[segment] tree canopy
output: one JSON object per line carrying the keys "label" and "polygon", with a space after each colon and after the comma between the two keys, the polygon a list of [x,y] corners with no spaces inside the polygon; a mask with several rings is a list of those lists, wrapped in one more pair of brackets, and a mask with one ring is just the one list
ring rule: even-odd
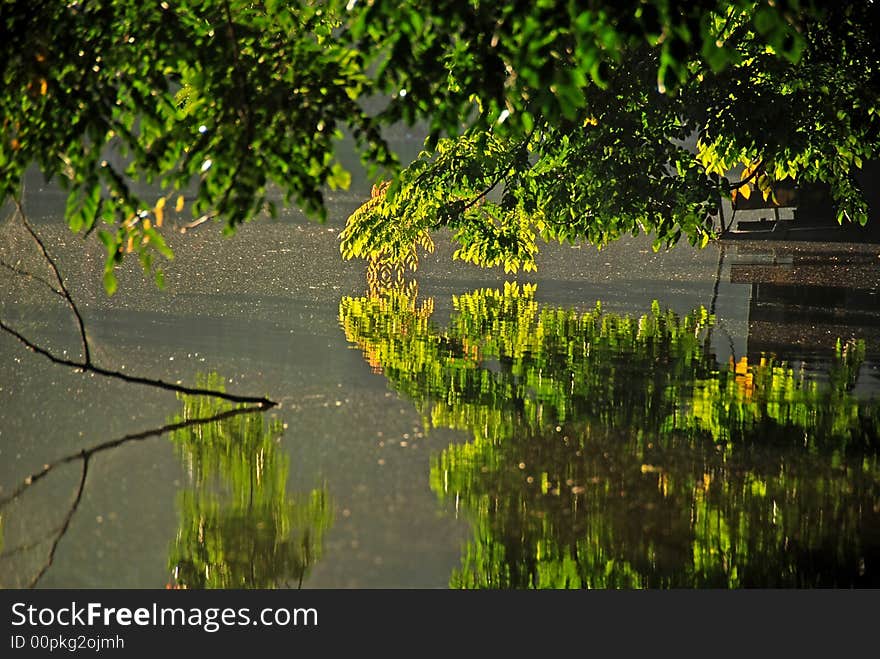
{"label": "tree canopy", "polygon": [[[586,240],[600,245],[625,233],[652,233],[659,247],[685,237],[702,245],[712,237],[715,215],[724,197],[758,188],[768,199],[780,179],[828,182],[841,218],[865,223],[868,212],[854,175],[878,151],[878,7],[867,0],[829,8],[821,2],[716,0],[682,3],[669,0],[576,3],[400,2],[163,1],[157,4],[102,0],[86,3],[0,3],[5,36],[0,47],[2,137],[0,141],[0,196],[18,199],[24,174],[33,165],[69,191],[66,218],[74,232],[96,233],[107,247],[105,287],[115,289],[114,266],[131,252],[150,270],[157,254],[172,257],[161,234],[168,212],[189,212],[195,218],[217,218],[228,229],[274,208],[266,191],[272,187],[316,218],[325,216],[324,190],[347,185],[350,178],[335,156],[341,136],[353,135],[362,158],[393,181],[351,218],[342,243],[343,255],[402,261],[437,227],[450,226],[461,245],[457,257],[483,265],[532,268],[538,240]],[[382,129],[398,121],[427,123],[430,133],[422,156],[400,171]],[[726,179],[737,164],[746,167],[745,183]]]}

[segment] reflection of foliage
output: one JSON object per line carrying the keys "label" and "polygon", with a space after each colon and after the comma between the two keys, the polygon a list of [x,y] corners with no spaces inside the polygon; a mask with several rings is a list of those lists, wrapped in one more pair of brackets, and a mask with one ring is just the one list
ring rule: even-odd
{"label": "reflection of foliage", "polygon": [[[671,397],[682,372],[693,368],[699,353],[699,334],[709,320],[704,311],[677,322],[673,315],[656,310],[638,321],[603,313],[600,308],[584,314],[561,310],[540,309],[532,296],[533,288],[508,285],[503,293],[486,290],[453,299],[457,312],[449,332],[440,332],[430,325],[431,301],[417,308],[412,300],[398,291],[379,297],[343,300],[341,317],[349,339],[358,343],[375,365],[379,365],[399,391],[432,406],[424,408],[435,424],[469,429],[499,437],[510,435],[524,417],[530,425],[544,425],[564,420],[587,409],[609,422],[619,420],[637,405],[650,414],[665,412],[661,400]],[[623,390],[614,395],[610,387],[621,388],[613,373],[629,368],[654,382],[642,390]],[[626,355],[628,360],[615,359],[617,354]]]}
{"label": "reflection of foliage", "polygon": [[398,289],[379,297],[342,300],[341,317],[348,339],[357,344],[398,391],[414,400],[430,424],[467,430],[475,438],[468,444],[451,446],[433,461],[431,487],[445,500],[454,500],[471,515],[476,533],[451,584],[461,587],[588,587],[792,585],[863,583],[878,576],[865,572],[865,559],[880,552],[880,543],[869,535],[880,526],[875,504],[880,494],[880,466],[876,454],[880,429],[880,404],[858,400],[851,391],[864,353],[859,343],[838,350],[827,381],[820,382],[769,358],[750,365],[746,359],[722,368],[708,351],[702,333],[713,321],[703,310],[681,318],[655,307],[639,320],[595,310],[585,313],[539,306],[529,287],[506,286],[503,292],[485,290],[457,298],[447,331],[430,323],[430,305],[419,306]]}
{"label": "reflection of foliage", "polygon": [[826,384],[806,379],[805,373],[775,362],[772,358],[761,358],[758,364],[750,365],[744,356],[736,365],[731,361],[729,370],[706,379],[697,380],[694,385],[691,413],[681,427],[693,422],[695,427],[707,431],[718,441],[742,440],[761,435],[764,429],[779,435],[785,427],[796,440],[806,432],[813,441],[838,442],[841,449],[858,442],[876,441],[880,407],[863,405],[851,392],[865,353],[864,343],[850,343],[844,348],[839,347],[830,367]]}
{"label": "reflection of foliage", "polygon": [[[300,583],[308,570],[320,557],[323,534],[332,522],[332,508],[325,490],[318,489],[296,501],[289,500],[287,493],[288,457],[278,446],[282,430],[281,422],[274,420],[266,426],[262,415],[254,412],[177,431],[171,436],[190,476],[188,486],[179,494],[180,527],[169,561],[177,586],[191,588],[271,588],[293,580]],[[184,408],[182,419],[210,416],[224,411],[230,404],[206,397],[182,396]],[[222,389],[222,379],[212,375],[206,378],[206,386]]]}

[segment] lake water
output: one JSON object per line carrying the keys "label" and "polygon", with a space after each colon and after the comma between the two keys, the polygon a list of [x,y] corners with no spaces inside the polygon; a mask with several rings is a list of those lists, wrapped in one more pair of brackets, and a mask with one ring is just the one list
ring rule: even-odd
{"label": "lake water", "polygon": [[[440,234],[436,253],[424,257],[414,284],[388,291],[368,288],[365,263],[341,261],[337,238],[346,216],[369,194],[363,186],[331,198],[329,224],[310,224],[293,211],[244,226],[229,240],[212,224],[184,234],[165,231],[178,257],[166,266],[166,288],[160,292],[133,262],[122,267],[119,293],[108,299],[101,288],[102,246],[72,235],[59,220],[60,195],[30,186],[26,211],[58,262],[85,320],[95,362],[108,368],[182,384],[223,384],[229,392],[269,397],[280,404],[267,412],[236,415],[138,439],[124,437],[229,411],[230,405],[75,372],[27,350],[7,332],[0,339],[0,587],[239,587],[695,587],[880,585],[880,249],[865,246],[737,244],[653,253],[646,238],[627,238],[601,251],[588,246],[545,246],[537,273],[514,276],[452,262],[449,238]],[[0,318],[55,354],[79,359],[77,327],[63,301],[38,280],[0,272]],[[0,260],[48,279],[51,274],[15,220],[0,224]],[[54,467],[28,487],[22,484],[46,465]],[[111,442],[85,459],[82,451]]]}

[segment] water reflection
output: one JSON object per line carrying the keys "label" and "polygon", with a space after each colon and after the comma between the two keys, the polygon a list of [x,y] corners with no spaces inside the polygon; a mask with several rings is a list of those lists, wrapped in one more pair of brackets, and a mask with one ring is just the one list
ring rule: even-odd
{"label": "water reflection", "polygon": [[521,587],[834,586],[880,584],[880,401],[854,394],[865,345],[853,340],[838,347],[823,378],[769,358],[718,363],[709,348],[713,318],[702,308],[682,318],[655,306],[640,318],[543,306],[535,300],[533,288],[507,285],[503,291],[483,290],[453,298],[453,314],[446,329],[432,323],[433,301],[418,302],[414,292],[396,288],[342,301],[339,314],[347,337],[398,392],[414,401],[428,425],[465,430],[472,439],[434,456],[429,479],[442,502],[470,520],[474,534],[449,582],[454,587]]}
{"label": "water reflection", "polygon": [[[290,456],[278,446],[283,430],[282,422],[274,419],[267,423],[262,414],[248,414],[176,430],[170,437],[188,473],[188,482],[178,495],[179,529],[168,556],[173,588],[267,588],[300,586],[310,567],[320,558],[324,531],[333,523],[332,506],[326,489],[317,489],[299,498],[291,499],[286,490]],[[215,398],[182,395],[183,413],[174,421],[212,416],[232,406]],[[222,388],[222,379],[212,375],[199,385],[212,389]]]}
{"label": "water reflection", "polygon": [[[96,486],[88,468],[96,455],[121,449],[130,444],[169,435],[188,476],[177,497],[178,529],[168,553],[169,588],[268,588],[301,586],[311,567],[321,558],[323,535],[333,522],[333,505],[325,486],[293,497],[287,491],[289,456],[279,444],[284,425],[276,419],[267,420],[260,406],[243,406],[210,396],[178,395],[183,409],[163,426],[137,432],[89,446],[61,456],[25,478],[0,503],[0,571],[6,587],[35,587],[55,564],[56,550],[75,519],[84,494]],[[65,505],[58,507],[59,523],[31,524],[22,511],[27,509],[33,485],[52,480],[60,493]],[[65,488],[64,466],[75,464],[80,475],[71,499]],[[222,392],[224,379],[214,374],[198,378],[198,387]],[[18,533],[4,545],[4,527],[11,514],[19,516]]]}

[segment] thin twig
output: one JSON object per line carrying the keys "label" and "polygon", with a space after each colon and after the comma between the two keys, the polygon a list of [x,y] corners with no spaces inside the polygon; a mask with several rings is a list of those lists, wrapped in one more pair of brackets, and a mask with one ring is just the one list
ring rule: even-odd
{"label": "thin twig", "polygon": [[91,365],[91,357],[83,319],[66,286],[58,268],[42,240],[31,226],[24,213],[20,199],[14,196],[14,202],[23,225],[36,243],[40,251],[52,270],[63,296],[71,309],[76,319],[80,335],[84,359],[84,364]]}
{"label": "thin twig", "polygon": [[59,357],[44,348],[35,344],[0,319],[0,328],[12,335],[32,351],[44,356],[54,363],[79,370],[117,379],[130,383],[150,386],[182,394],[210,396],[238,403],[258,404],[262,409],[267,409],[277,406],[276,402],[264,397],[241,396],[220,391],[168,383],[161,380],[129,375],[118,371],[114,371],[91,364],[77,362]]}
{"label": "thin twig", "polygon": [[53,564],[55,555],[58,545],[68,530],[71,521],[78,508],[83,494],[88,472],[88,468],[89,460],[88,456],[83,456],[82,474],[73,504],[65,517],[60,529],[51,547],[46,561],[37,574],[29,584],[28,588],[34,588],[46,572]]}
{"label": "thin twig", "polygon": [[180,233],[185,233],[189,230],[193,229],[199,226],[209,220],[212,219],[218,215],[218,211],[212,211],[202,215],[201,217],[187,224],[180,229]]}
{"label": "thin twig", "polygon": [[168,383],[161,380],[129,375],[124,373],[103,368],[92,363],[84,322],[76,304],[65,284],[58,268],[41,239],[31,226],[25,215],[19,198],[15,197],[14,201],[23,225],[36,243],[42,255],[49,264],[60,287],[60,292],[50,285],[53,290],[64,298],[75,316],[78,325],[83,348],[83,362],[77,362],[56,356],[48,350],[37,345],[0,319],[0,328],[14,336],[29,349],[48,358],[54,363],[80,370],[118,379],[130,383],[146,385],[185,394],[211,396],[237,403],[257,404],[264,409],[268,409],[278,404],[264,397],[240,396],[219,391]]}
{"label": "thin twig", "polygon": [[4,261],[0,261],[0,266],[5,268],[17,275],[28,277],[45,285],[54,293],[61,297],[64,297],[63,292],[54,287],[51,283],[39,276],[11,265]]}
{"label": "thin twig", "polygon": [[523,142],[519,144],[512,150],[510,159],[501,170],[499,174],[489,187],[485,189],[478,195],[466,204],[462,210],[463,212],[469,209],[477,203],[494,189],[500,182],[506,178],[508,171],[512,168],[520,148],[527,148],[530,141],[536,129],[535,125],[531,130]]}
{"label": "thin twig", "polygon": [[729,184],[728,191],[736,190],[741,187],[747,184],[754,178],[759,174],[764,163],[762,158],[750,174],[749,176],[735,184]]}

